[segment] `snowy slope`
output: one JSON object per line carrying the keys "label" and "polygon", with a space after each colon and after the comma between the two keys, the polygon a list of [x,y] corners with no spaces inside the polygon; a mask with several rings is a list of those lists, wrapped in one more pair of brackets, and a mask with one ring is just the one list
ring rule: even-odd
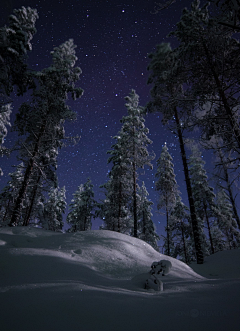
{"label": "snowy slope", "polygon": [[[64,234],[28,227],[0,228],[0,331],[47,331],[84,330],[89,331],[102,330],[129,331],[154,329],[177,330],[223,330],[227,329],[238,330],[240,321],[240,272],[239,268],[240,250],[221,252],[207,258],[204,266],[193,265],[195,272],[184,263],[156,252],[153,248],[141,240],[111,231],[90,231],[73,234]],[[169,275],[162,277],[164,292],[145,291],[143,285],[152,262],[162,259],[169,259],[173,266]]]}

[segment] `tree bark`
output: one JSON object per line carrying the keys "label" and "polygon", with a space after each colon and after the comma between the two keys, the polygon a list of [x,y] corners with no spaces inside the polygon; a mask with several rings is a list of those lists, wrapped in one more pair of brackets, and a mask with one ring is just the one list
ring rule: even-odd
{"label": "tree bark", "polygon": [[134,161],[133,164],[133,208],[134,224],[134,237],[136,238],[138,237],[137,232],[137,198],[136,181],[136,166]]}
{"label": "tree bark", "polygon": [[234,118],[231,108],[228,103],[227,98],[222,87],[217,73],[215,67],[214,63],[211,58],[207,47],[204,41],[202,39],[202,43],[210,69],[214,78],[218,91],[219,95],[221,99],[229,121],[229,123],[232,129],[239,148],[239,154],[240,152],[240,134],[239,127]]}
{"label": "tree bark", "polygon": [[38,177],[38,178],[37,182],[34,188],[34,191],[32,197],[30,206],[27,213],[26,217],[24,221],[23,226],[28,226],[29,224],[32,211],[36,195],[39,182],[40,182],[41,176],[40,174]]}
{"label": "tree bark", "polygon": [[185,259],[185,263],[188,264],[188,262],[186,248],[185,240],[183,228],[183,222],[181,222],[181,228],[182,236],[183,246]]}
{"label": "tree bark", "polygon": [[46,127],[46,120],[45,120],[40,130],[34,149],[32,156],[29,161],[25,172],[24,179],[17,198],[13,212],[9,226],[14,226],[15,224],[16,226],[19,221],[22,205],[24,198],[29,182],[34,166],[34,162],[35,158],[38,153],[40,142]]}
{"label": "tree bark", "polygon": [[214,249],[212,237],[211,233],[210,224],[207,212],[207,209],[205,203],[204,204],[204,211],[206,219],[208,231],[209,237],[211,248],[212,254],[214,254]]}
{"label": "tree bark", "polygon": [[196,252],[197,264],[203,264],[204,260],[201,244],[198,225],[196,214],[193,197],[192,193],[192,189],[190,179],[189,172],[186,155],[183,139],[180,123],[178,115],[177,109],[178,108],[174,107],[175,120],[177,125],[177,131],[179,140],[182,159],[183,163],[185,178],[187,190],[188,198],[190,209],[191,221],[192,225],[193,233],[195,248]]}

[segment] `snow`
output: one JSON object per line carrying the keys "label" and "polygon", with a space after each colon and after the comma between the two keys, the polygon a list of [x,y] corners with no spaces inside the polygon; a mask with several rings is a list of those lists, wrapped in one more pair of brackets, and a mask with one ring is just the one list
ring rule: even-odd
{"label": "snow", "polygon": [[[30,227],[0,228],[0,293],[1,331],[49,331],[76,331],[111,331],[144,331],[153,328],[169,330],[197,331],[202,330],[237,330],[240,322],[240,269],[239,264],[240,250],[223,251],[208,257],[203,265],[191,264],[192,268],[177,260],[156,252],[152,247],[143,241],[120,233],[102,230],[68,233],[54,232]],[[145,281],[149,278],[152,262],[162,260],[169,260],[173,266],[169,274],[159,278],[163,283],[163,292],[144,289]]]}

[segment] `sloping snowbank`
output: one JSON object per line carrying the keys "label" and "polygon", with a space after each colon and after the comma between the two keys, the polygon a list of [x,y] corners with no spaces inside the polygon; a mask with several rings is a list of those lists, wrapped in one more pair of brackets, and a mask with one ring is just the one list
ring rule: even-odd
{"label": "sloping snowbank", "polygon": [[[239,315],[240,291],[239,269],[235,267],[239,262],[239,250],[218,253],[206,259],[206,264],[194,266],[194,271],[184,263],[156,252],[153,248],[141,240],[111,231],[90,231],[73,234],[64,234],[33,228],[32,227],[0,228],[0,331],[73,331],[77,330],[86,331],[143,331],[153,328],[169,330],[195,330],[238,330],[240,321]],[[173,265],[171,273],[162,278],[164,285],[164,292],[144,291],[143,284],[152,262],[167,258]],[[217,274],[219,279],[205,279],[210,274]],[[229,269],[226,277],[224,265]],[[195,272],[198,267],[201,276]]]}

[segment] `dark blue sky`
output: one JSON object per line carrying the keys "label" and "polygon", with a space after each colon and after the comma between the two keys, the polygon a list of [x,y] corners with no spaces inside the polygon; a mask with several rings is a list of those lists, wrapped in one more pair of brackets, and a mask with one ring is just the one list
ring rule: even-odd
{"label": "dark blue sky", "polygon": [[[128,95],[131,89],[135,89],[140,98],[140,105],[144,106],[150,99],[150,87],[147,83],[148,75],[147,67],[149,63],[147,54],[154,51],[156,45],[162,42],[171,42],[172,46],[176,45],[176,40],[165,38],[180,19],[182,8],[190,6],[191,0],[178,0],[171,7],[154,15],[155,0],[133,0],[129,1],[113,0],[106,1],[84,0],[80,1],[76,0],[61,1],[53,0],[41,1],[29,0],[6,0],[1,2],[1,10],[0,27],[7,23],[7,18],[14,8],[30,6],[38,10],[37,32],[33,40],[33,50],[29,54],[28,64],[33,69],[40,70],[50,65],[51,60],[50,53],[53,48],[72,38],[77,46],[76,52],[78,59],[77,65],[82,69],[82,74],[78,85],[84,89],[84,94],[81,99],[69,103],[79,116],[76,122],[66,124],[66,135],[80,135],[81,139],[78,145],[65,148],[60,151],[58,161],[59,165],[58,172],[60,188],[65,185],[67,192],[67,201],[70,202],[72,195],[80,184],[90,177],[94,185],[96,199],[104,198],[98,187],[107,180],[107,173],[111,166],[107,164],[108,155],[106,153],[114,142],[113,138],[121,128],[120,119],[127,114],[124,97]],[[183,174],[183,169],[177,139],[163,126],[158,113],[146,116],[146,125],[150,131],[149,137],[154,141],[150,148],[155,152],[157,158],[153,161],[154,169],[145,168],[145,174],[140,176],[140,180],[144,181],[154,204],[153,209],[153,218],[159,234],[163,234],[164,218],[157,215],[157,194],[154,189],[154,178],[156,170],[156,160],[160,155],[162,145],[166,142],[174,159],[175,171],[180,189],[183,193],[183,200],[187,204]],[[0,190],[4,186],[9,178],[8,173],[13,171],[12,164],[17,165],[13,155],[11,159],[3,158],[0,163],[5,175],[1,179]],[[13,98],[13,111],[11,119],[12,124],[17,110],[23,100]],[[15,134],[9,132],[5,143],[10,146],[15,138]],[[101,222],[93,221],[93,229],[97,229]]]}

